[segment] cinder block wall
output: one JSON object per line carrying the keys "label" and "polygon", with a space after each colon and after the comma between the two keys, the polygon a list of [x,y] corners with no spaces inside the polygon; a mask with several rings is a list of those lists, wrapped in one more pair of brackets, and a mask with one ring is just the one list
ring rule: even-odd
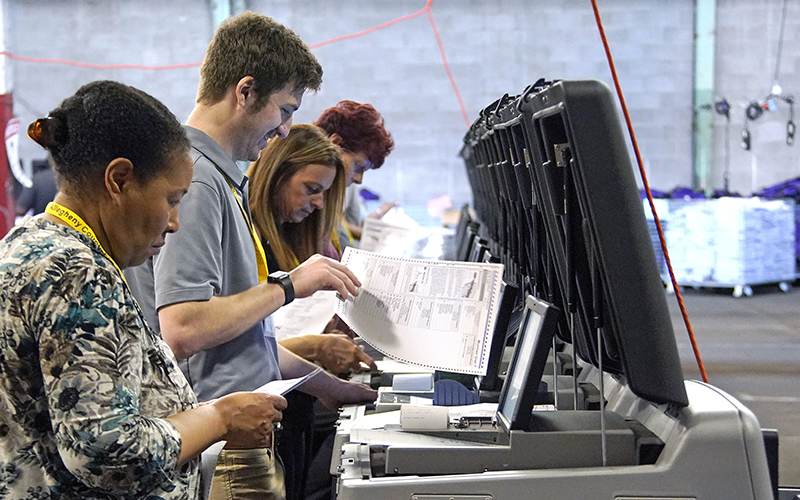
{"label": "cinder block wall", "polygon": [[[41,59],[59,59],[99,65],[118,65],[123,64],[161,66],[200,62],[213,31],[211,16],[204,0],[35,0],[4,0],[6,12],[7,51],[22,56]],[[117,80],[144,90],[161,100],[183,121],[192,109],[199,76],[199,67],[160,71],[147,71],[135,69],[93,69],[53,63],[46,64],[14,61],[12,67],[14,110],[24,127],[37,117],[43,116],[84,84],[96,80]],[[26,161],[44,157],[44,151],[26,137],[20,140],[20,157]]]}
{"label": "cinder block wall", "polygon": [[[786,126],[789,115],[789,106],[778,100],[778,109],[762,116],[748,125],[751,135],[751,151],[745,151],[740,146],[740,139],[745,120],[745,106],[752,101],[760,101],[770,93],[775,75],[783,0],[718,0],[715,91],[718,97],[728,99],[732,109],[729,131],[730,148],[725,147],[726,121],[722,116],[715,117],[714,160],[715,183],[721,186],[725,163],[725,153],[727,149],[732,190],[745,194],[790,178],[800,177],[800,134],[796,135],[796,143],[793,147],[786,144]],[[779,76],[784,95],[793,95],[800,100],[800,3],[788,0]],[[796,106],[795,124],[800,122],[800,102]]]}
{"label": "cinder block wall", "polygon": [[[429,18],[425,14],[376,32],[313,49],[325,71],[322,91],[306,97],[295,122],[312,122],[322,110],[344,98],[373,103],[384,115],[398,146],[382,169],[367,174],[365,186],[405,205],[424,204],[427,199],[448,193],[458,205],[471,197],[458,153],[467,125],[444,67]],[[482,108],[505,93],[516,93],[542,76],[549,79],[597,78],[612,83],[589,2],[509,0],[434,0],[431,11],[471,122]],[[603,0],[598,2],[652,187],[665,190],[691,183],[693,2],[689,0]],[[29,57],[56,58],[98,64],[170,65],[199,62],[214,29],[206,0],[6,0],[10,52]],[[717,94],[728,98],[733,107],[729,156],[732,189],[750,193],[752,165],[757,166],[757,187],[800,175],[800,155],[782,142],[788,111],[784,106],[750,124],[754,150],[746,154],[737,144],[745,113],[739,104],[765,96],[771,89],[782,0],[718,0],[717,61]],[[49,110],[81,84],[96,79],[116,79],[146,90],[165,102],[182,121],[193,107],[198,68],[151,71],[131,69],[101,70],[62,65],[15,62],[13,68],[15,111],[25,124]],[[249,0],[247,8],[272,16],[294,30],[310,45],[364,30],[423,9],[425,0]],[[786,93],[800,92],[800,5],[789,5],[780,79]],[[720,186],[724,167],[724,118],[715,118],[714,180]],[[23,139],[20,153],[26,161],[43,156],[37,146]]]}

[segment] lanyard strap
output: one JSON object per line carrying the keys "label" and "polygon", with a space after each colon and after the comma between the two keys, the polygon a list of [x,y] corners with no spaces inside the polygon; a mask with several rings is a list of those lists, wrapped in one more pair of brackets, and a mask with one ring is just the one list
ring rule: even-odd
{"label": "lanyard strap", "polygon": [[[342,252],[341,248],[341,244],[337,228],[334,228],[331,238],[331,242],[333,246],[337,253],[339,260],[341,260]],[[347,231],[346,226],[341,227],[345,227],[345,231]]]}
{"label": "lanyard strap", "polygon": [[100,248],[103,253],[112,263],[117,269],[123,280],[127,284],[125,277],[118,265],[101,244],[93,231],[82,219],[82,218],[69,209],[55,202],[50,202],[46,207],[45,212],[59,219],[83,234],[87,236]]}
{"label": "lanyard strap", "polygon": [[232,182],[226,173],[218,167],[217,168],[223,176],[228,184],[238,205],[247,225],[254,244],[258,271],[259,283],[267,281],[269,273],[264,249],[251,221],[240,199]]}
{"label": "lanyard strap", "polygon": [[[55,202],[50,202],[46,207],[45,212],[59,219],[88,237],[101,249],[103,253],[114,265],[117,269],[130,294],[131,299],[148,334],[157,341],[162,341],[161,336],[156,334],[147,321],[146,317],[128,284],[124,274],[111,256],[106,251],[97,238],[94,232],[82,219],[82,218],[69,209]],[[195,407],[190,400],[188,406],[182,398],[180,402],[184,409]],[[182,386],[175,382],[172,377],[168,377],[173,386],[180,390]],[[163,349],[158,349],[162,354],[162,360],[168,361],[169,357],[163,354]]]}

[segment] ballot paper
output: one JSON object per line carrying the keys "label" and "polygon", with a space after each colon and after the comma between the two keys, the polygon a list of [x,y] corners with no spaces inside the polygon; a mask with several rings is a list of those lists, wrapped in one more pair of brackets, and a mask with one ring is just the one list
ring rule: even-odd
{"label": "ballot paper", "polygon": [[361,249],[385,255],[397,256],[398,257],[403,256],[411,246],[415,243],[416,239],[414,228],[390,224],[382,220],[368,218],[364,220],[362,234],[359,245]]}
{"label": "ballot paper", "polygon": [[263,393],[283,396],[284,395],[303,384],[321,372],[322,368],[319,367],[302,377],[290,379],[274,380],[252,391],[253,392]]}
{"label": "ballot paper", "polygon": [[383,219],[374,219],[368,218],[364,220],[361,237],[358,248],[389,256],[413,258],[437,258],[441,256],[446,236],[455,234],[452,229],[432,227],[422,227],[407,216],[398,213],[395,217],[391,216],[401,209],[395,208]]}
{"label": "ballot paper", "polygon": [[349,441],[355,443],[376,444],[398,446],[453,447],[464,447],[489,446],[485,444],[469,442],[450,438],[435,437],[423,434],[417,434],[413,432],[404,432],[401,428],[401,419],[400,410],[366,415],[358,418],[351,427]]}
{"label": "ballot paper", "polygon": [[381,360],[375,360],[375,363],[378,370],[383,373],[400,373],[398,374],[409,373],[413,374],[420,373],[434,373],[435,370],[427,369],[423,369],[419,367],[398,362],[388,358]]}
{"label": "ballot paper", "polygon": [[362,339],[384,354],[396,360],[432,369],[478,375],[486,374],[490,345],[498,308],[503,268],[502,264],[474,263],[413,259],[385,256],[348,247],[341,260],[349,267],[362,283],[358,296],[337,301],[336,312]]}
{"label": "ballot paper", "polygon": [[[218,456],[226,444],[225,440],[214,443],[202,452],[200,471],[201,481],[201,489],[205,492],[201,498],[208,498]],[[280,380],[276,380],[263,385],[251,392],[264,393],[283,396],[292,390],[298,387],[321,372],[321,367],[316,369],[302,377],[292,379]]]}
{"label": "ballot paper", "polygon": [[493,418],[496,416],[498,405],[497,403],[478,403],[478,404],[459,406],[454,406],[448,407],[450,420],[453,424],[463,418]]}
{"label": "ballot paper", "polygon": [[319,290],[309,297],[297,298],[289,304],[281,307],[272,314],[275,327],[275,335],[277,340],[281,340],[302,335],[321,334],[327,324],[333,316],[336,302],[336,292]]}

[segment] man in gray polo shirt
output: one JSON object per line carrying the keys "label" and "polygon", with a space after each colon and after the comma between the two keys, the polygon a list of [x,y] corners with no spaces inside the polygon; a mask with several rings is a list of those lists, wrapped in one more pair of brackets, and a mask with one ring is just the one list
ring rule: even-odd
{"label": "man in gray polo shirt", "polygon": [[[270,314],[296,296],[305,297],[321,289],[336,289],[343,297],[356,293],[360,282],[344,265],[319,255],[313,257],[285,276],[273,276],[268,281],[259,265],[259,250],[249,223],[247,179],[234,161],[256,159],[270,137],[287,136],[293,112],[299,107],[305,89],[319,89],[322,70],[312,53],[294,33],[267,17],[248,12],[222,22],[210,44],[202,66],[196,105],[187,122],[187,133],[192,143],[194,174],[190,190],[181,202],[181,231],[168,236],[158,258],[126,274],[147,315],[176,354],[201,402],[235,391],[252,390],[274,379],[302,376],[316,367],[276,344]],[[248,449],[248,444],[230,443],[219,457],[210,498],[283,498],[282,478],[269,449]],[[344,403],[373,401],[377,393],[365,386],[344,381],[327,374],[319,374],[301,388],[333,409]],[[253,470],[265,470],[253,480]],[[248,466],[241,475],[242,463]]]}

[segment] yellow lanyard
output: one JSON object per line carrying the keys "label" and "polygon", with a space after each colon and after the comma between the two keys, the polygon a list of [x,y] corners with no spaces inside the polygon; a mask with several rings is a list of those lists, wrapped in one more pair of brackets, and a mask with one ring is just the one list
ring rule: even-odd
{"label": "yellow lanyard", "polygon": [[61,220],[88,237],[99,247],[107,258],[114,264],[123,280],[127,284],[125,277],[118,265],[114,260],[107,252],[97,238],[92,230],[79,216],[69,209],[51,201],[46,207],[45,212]]}
{"label": "yellow lanyard", "polygon": [[269,273],[264,249],[251,221],[247,214],[241,201],[231,181],[225,173],[220,169],[218,169],[223,175],[231,190],[249,229],[251,237],[254,243],[258,271],[259,283],[267,281]]}
{"label": "yellow lanyard", "polygon": [[[341,247],[340,238],[339,240],[338,232],[336,228],[334,228],[331,238],[331,242],[333,245],[338,255],[339,259],[341,259],[342,252]],[[347,230],[346,227],[345,230]]]}
{"label": "yellow lanyard", "polygon": [[[128,289],[132,302],[136,309],[149,335],[161,340],[161,336],[157,334],[150,326],[143,311],[132,292],[124,274],[112,257],[107,253],[105,249],[99,241],[93,231],[82,219],[82,218],[69,209],[51,201],[46,207],[45,212],[61,220],[88,237],[101,249],[103,253],[112,263],[117,269],[120,276]],[[170,376],[170,379],[175,387],[180,387]],[[181,404],[185,406],[186,401],[181,401]],[[195,404],[191,404],[187,407],[191,408]]]}

